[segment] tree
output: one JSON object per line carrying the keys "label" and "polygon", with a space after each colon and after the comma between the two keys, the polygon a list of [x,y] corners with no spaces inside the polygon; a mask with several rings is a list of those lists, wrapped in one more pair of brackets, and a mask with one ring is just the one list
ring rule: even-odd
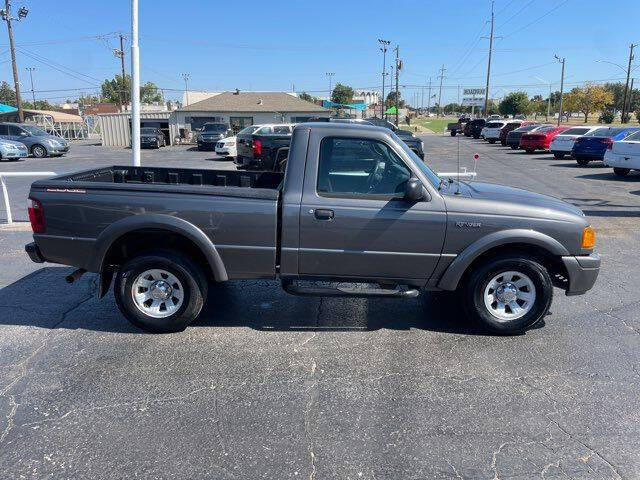
{"label": "tree", "polygon": [[0,103],[12,106],[17,106],[17,101],[15,92],[13,89],[5,80],[0,83]]}
{"label": "tree", "polygon": [[151,104],[152,103],[162,102],[162,96],[157,87],[153,82],[148,81],[140,87],[140,99],[141,103]]}
{"label": "tree", "polygon": [[317,99],[317,98],[311,95],[306,92],[302,92],[299,96],[300,99],[313,103],[316,103]]}
{"label": "tree", "polygon": [[[101,102],[100,97],[96,95],[85,95],[78,98],[75,103],[77,103],[81,105],[86,106],[93,105]],[[66,103],[74,103],[69,101]]]}
{"label": "tree", "polygon": [[567,110],[572,111],[577,111],[583,113],[585,117],[585,123],[587,123],[589,114],[603,109],[608,105],[612,104],[614,100],[613,94],[600,85],[587,84],[583,87],[576,87],[566,94],[563,102]]}
{"label": "tree", "polygon": [[[101,97],[107,102],[118,103],[123,102],[127,105],[130,101],[131,77],[125,74],[124,80],[121,75],[117,75],[112,79],[106,79],[101,86]],[[157,86],[152,82],[148,82],[140,87],[140,99],[141,103],[145,103],[162,102],[162,97]]]}
{"label": "tree", "polygon": [[354,90],[349,86],[337,83],[334,88],[332,92],[331,99],[332,102],[340,104],[345,104],[352,103],[353,98],[354,94]]}
{"label": "tree", "polygon": [[498,108],[500,113],[503,115],[510,115],[525,114],[529,113],[531,106],[527,93],[523,91],[519,91],[510,93],[501,101]]}
{"label": "tree", "polygon": [[54,110],[57,108],[56,107],[52,105],[46,100],[36,100],[35,103],[27,101],[23,102],[23,108],[27,109],[44,110]]}
{"label": "tree", "polygon": [[393,106],[397,106],[397,108],[403,108],[406,106],[406,102],[401,98],[401,92],[398,92],[398,96],[396,99],[396,93],[395,91],[391,91],[387,96],[385,105],[389,107]]}

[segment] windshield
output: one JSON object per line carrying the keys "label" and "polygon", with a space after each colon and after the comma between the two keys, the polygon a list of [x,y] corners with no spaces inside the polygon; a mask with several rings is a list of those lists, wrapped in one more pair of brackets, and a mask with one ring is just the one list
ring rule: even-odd
{"label": "windshield", "polygon": [[589,130],[589,128],[587,127],[579,127],[575,128],[571,128],[561,133],[563,134],[560,135],[582,135],[586,134]]}
{"label": "windshield", "polygon": [[238,132],[238,134],[250,134],[257,130],[260,127],[258,126],[253,125],[251,126],[246,127]]}
{"label": "windshield", "polygon": [[209,132],[222,133],[226,132],[227,128],[227,126],[223,124],[205,124],[202,131],[205,132]]}
{"label": "windshield", "polygon": [[141,134],[146,135],[154,135],[156,134],[156,130],[155,128],[145,127],[146,128],[141,128]]}
{"label": "windshield", "polygon": [[527,126],[523,126],[516,129],[515,132],[525,132],[530,131],[534,129],[539,127],[539,125],[525,125]]}
{"label": "windshield", "polygon": [[499,128],[504,126],[504,123],[502,122],[491,122],[484,125],[488,128]]}
{"label": "windshield", "polygon": [[637,132],[625,138],[625,141],[640,141],[640,131]]}
{"label": "windshield", "polygon": [[425,164],[423,160],[418,157],[398,136],[392,133],[392,136],[401,147],[408,156],[412,159],[414,163],[422,172],[427,178],[434,187],[438,188],[441,180],[436,173],[435,173]]}
{"label": "windshield", "polygon": [[584,135],[586,137],[603,137],[616,136],[625,129],[620,128],[604,127],[603,128],[599,128],[595,130]]}
{"label": "windshield", "polygon": [[35,136],[44,136],[49,135],[47,132],[37,127],[30,125],[21,125],[22,128],[31,134]]}
{"label": "windshield", "polygon": [[540,127],[535,130],[535,133],[544,133],[552,131],[557,127],[550,126],[546,126],[544,127]]}

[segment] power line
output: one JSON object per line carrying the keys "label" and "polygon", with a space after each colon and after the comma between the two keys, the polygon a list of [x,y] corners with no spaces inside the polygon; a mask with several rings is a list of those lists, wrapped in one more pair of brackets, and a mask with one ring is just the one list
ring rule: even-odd
{"label": "power line", "polygon": [[514,18],[527,8],[528,6],[532,4],[535,0],[531,0],[526,4],[519,10],[513,15],[510,17],[504,22],[497,27],[499,29],[507,24]]}
{"label": "power line", "polygon": [[77,79],[85,82],[90,83],[89,81],[81,77],[85,77],[94,81],[102,82],[102,80],[83,73],[74,70],[64,66],[35,53],[27,51],[21,48],[20,47],[19,52],[43,64],[48,66],[53,69]]}
{"label": "power line", "polygon": [[536,23],[548,15],[552,13],[566,4],[570,0],[565,0],[554,7],[550,10],[545,13],[531,22],[508,34],[502,37],[505,39],[523,30]]}

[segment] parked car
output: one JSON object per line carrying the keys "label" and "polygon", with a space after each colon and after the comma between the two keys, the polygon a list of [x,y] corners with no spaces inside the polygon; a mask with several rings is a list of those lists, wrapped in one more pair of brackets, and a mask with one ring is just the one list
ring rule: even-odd
{"label": "parked car", "polygon": [[483,129],[482,137],[491,144],[494,144],[500,137],[500,130],[508,123],[505,121],[492,121],[487,123]]}
{"label": "parked car", "polygon": [[159,128],[153,127],[142,127],[140,130],[140,144],[141,148],[158,148],[166,146],[166,140],[163,132]]}
{"label": "parked car", "polygon": [[30,156],[27,147],[22,143],[16,141],[0,139],[0,161],[7,160],[17,160]]}
{"label": "parked car", "polygon": [[198,150],[214,150],[218,141],[230,135],[231,131],[228,125],[223,123],[205,123],[197,136],[197,140]]}
{"label": "parked car", "polygon": [[572,148],[572,156],[580,166],[586,166],[590,161],[599,160],[603,160],[607,150],[611,150],[615,141],[622,140],[633,133],[640,131],[640,127],[600,127],[576,139]]}
{"label": "parked car", "polygon": [[273,124],[271,125],[264,125],[252,132],[243,133],[241,132],[236,135],[236,143],[237,155],[234,160],[236,165],[240,168],[273,171],[279,171],[279,164],[286,158],[291,140],[292,130],[295,125],[289,124]]}
{"label": "parked car", "polygon": [[520,141],[523,134],[536,131],[534,130],[551,125],[530,124],[528,125],[524,125],[515,129],[507,134],[506,144],[512,149],[516,150],[520,148]]}
{"label": "parked car", "polygon": [[503,120],[501,119],[503,118],[502,116],[497,114],[492,114],[494,115],[490,115],[487,119],[487,121]]}
{"label": "parked car", "polygon": [[[224,138],[216,143],[215,150],[216,154],[227,157],[233,159],[237,156],[237,149],[236,145],[237,141],[237,135]],[[260,125],[253,125],[246,127],[238,132],[240,134],[249,134],[254,132],[262,126]]]}
{"label": "parked car", "polygon": [[567,126],[546,126],[544,127],[538,128],[528,133],[523,134],[520,141],[520,148],[524,150],[528,153],[532,153],[536,150],[549,150],[551,142],[556,135],[570,128]]}
{"label": "parked car", "polygon": [[612,149],[606,151],[604,159],[604,164],[613,168],[614,173],[619,176],[625,176],[629,174],[631,170],[640,170],[640,132],[634,133],[622,140],[614,141]]}
{"label": "parked car", "polygon": [[476,139],[480,138],[481,131],[487,121],[484,119],[473,119],[465,125],[464,134],[466,136],[470,136]]}
{"label": "parked car", "polygon": [[471,119],[467,117],[460,117],[457,122],[453,123],[449,123],[447,126],[447,131],[449,131],[451,136],[455,136],[460,133],[463,133],[466,125]]}
{"label": "parked car", "polygon": [[69,144],[65,139],[59,136],[50,134],[44,130],[34,125],[4,122],[0,124],[0,139],[11,140],[24,144],[33,156],[39,158],[50,156],[61,156],[69,151]]}
{"label": "parked car", "polygon": [[500,134],[499,139],[502,146],[507,146],[507,135],[512,131],[522,126],[531,125],[537,125],[539,123],[532,121],[515,120],[517,121],[508,121],[504,127],[500,130]]}
{"label": "parked car", "polygon": [[557,135],[552,141],[550,145],[550,150],[556,159],[562,159],[566,155],[571,155],[571,152],[576,139],[590,132],[603,127],[583,125],[585,126],[572,127]]}
{"label": "parked car", "polygon": [[[118,166],[106,167],[34,182],[29,193],[29,215],[35,239],[25,247],[32,261],[71,265],[79,269],[67,278],[72,282],[86,271],[99,273],[98,297],[106,295],[115,274],[114,293],[117,306],[134,325],[152,332],[181,331],[198,317],[207,297],[209,281],[280,279],[285,292],[295,295],[414,298],[423,290],[458,291],[467,315],[491,331],[507,334],[522,332],[542,320],[551,305],[554,284],[570,295],[583,294],[594,286],[601,262],[594,250],[596,234],[581,210],[557,198],[501,185],[441,179],[392,131],[369,126],[310,123],[295,127],[285,172],[251,172],[223,170]],[[46,301],[47,289],[39,293],[39,301]],[[333,286],[326,281],[357,283]]]}

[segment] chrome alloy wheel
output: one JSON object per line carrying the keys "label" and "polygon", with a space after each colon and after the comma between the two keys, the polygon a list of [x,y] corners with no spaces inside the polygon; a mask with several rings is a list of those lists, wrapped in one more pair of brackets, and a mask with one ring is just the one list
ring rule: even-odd
{"label": "chrome alloy wheel", "polygon": [[500,321],[508,321],[518,319],[527,314],[532,308],[535,302],[536,296],[536,292],[535,287],[531,279],[526,275],[520,272],[514,271],[507,271],[495,275],[489,282],[484,292],[484,300],[485,306],[490,313]]}
{"label": "chrome alloy wheel", "polygon": [[132,285],[132,295],[134,303],[139,310],[146,315],[155,318],[165,318],[177,312],[184,300],[184,292],[182,284],[176,276],[166,270],[158,269],[150,269],[140,274],[135,280]]}

